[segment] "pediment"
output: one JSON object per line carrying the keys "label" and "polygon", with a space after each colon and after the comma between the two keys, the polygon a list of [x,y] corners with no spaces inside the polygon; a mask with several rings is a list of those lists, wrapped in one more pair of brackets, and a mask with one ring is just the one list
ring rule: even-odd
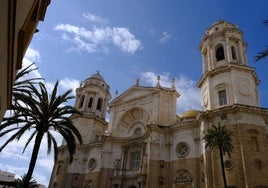
{"label": "pediment", "polygon": [[133,86],[113,100],[110,104],[110,106],[112,106],[116,104],[119,104],[131,101],[140,99],[141,98],[146,97],[158,91],[158,89],[157,88],[149,87]]}

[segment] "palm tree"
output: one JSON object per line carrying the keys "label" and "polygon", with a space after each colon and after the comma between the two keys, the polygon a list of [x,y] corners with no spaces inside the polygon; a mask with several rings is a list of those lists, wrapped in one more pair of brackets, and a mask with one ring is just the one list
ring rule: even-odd
{"label": "palm tree", "polygon": [[225,125],[223,126],[221,126],[219,122],[218,126],[212,125],[212,128],[208,129],[207,133],[204,135],[202,139],[205,143],[205,148],[209,148],[212,150],[216,148],[218,148],[218,149],[220,153],[220,160],[223,178],[224,183],[224,187],[227,188],[226,176],[225,174],[224,167],[224,163],[223,156],[227,153],[230,159],[231,157],[231,152],[233,151],[233,147],[232,142],[231,132],[227,131]]}
{"label": "palm tree", "polygon": [[[18,178],[14,181],[16,185],[16,188],[23,188],[24,183],[26,178],[26,174],[25,173],[22,177],[21,175],[21,178]],[[29,188],[38,188],[39,186],[39,185],[35,179],[31,178],[28,185]]]}
{"label": "palm tree", "polygon": [[[268,55],[268,46],[266,49],[258,53],[259,54],[255,56],[255,61],[258,61],[262,59],[267,57]],[[268,20],[264,20],[266,21],[263,21],[264,25],[268,26]]]}
{"label": "palm tree", "polygon": [[[13,96],[15,100],[20,101],[17,105],[11,105],[11,110],[17,111],[12,116],[3,118],[2,124],[0,127],[0,137],[14,131],[16,132],[0,147],[0,153],[12,140],[19,140],[28,130],[30,133],[29,137],[25,145],[23,151],[24,152],[30,142],[34,140],[34,145],[27,174],[26,173],[24,188],[28,187],[29,182],[32,177],[33,171],[36,163],[42,139],[46,136],[47,138],[47,143],[48,147],[47,154],[51,154],[52,145],[54,150],[54,160],[57,161],[57,149],[58,145],[56,140],[52,133],[54,131],[60,133],[66,141],[70,157],[69,163],[72,162],[76,146],[76,139],[81,145],[82,139],[80,134],[69,117],[69,115],[76,114],[80,114],[80,112],[70,105],[63,106],[64,103],[73,98],[73,96],[68,96],[73,90],[69,90],[61,95],[57,96],[58,81],[57,81],[50,96],[44,84],[40,82],[37,86],[31,84],[26,87],[32,94],[30,95],[18,92],[17,94]],[[10,126],[15,125],[17,126]]]}
{"label": "palm tree", "polygon": [[28,94],[26,95],[31,95],[31,91],[30,91],[28,86],[31,84],[37,84],[40,80],[44,80],[42,78],[30,77],[27,78],[27,75],[29,75],[34,71],[38,69],[33,67],[34,63],[33,63],[29,65],[25,67],[24,67],[18,71],[16,75],[14,84],[12,90],[12,101],[13,105],[18,105],[19,100],[15,100],[15,97],[13,97],[19,93]]}
{"label": "palm tree", "polygon": [[28,93],[29,91],[27,87],[30,84],[35,84],[39,82],[36,82],[43,79],[41,78],[35,78],[37,77],[30,78],[26,78],[26,76],[36,70],[38,69],[33,67],[34,63],[31,64],[19,70],[16,75],[14,84],[12,89],[13,93],[13,94],[20,93]]}

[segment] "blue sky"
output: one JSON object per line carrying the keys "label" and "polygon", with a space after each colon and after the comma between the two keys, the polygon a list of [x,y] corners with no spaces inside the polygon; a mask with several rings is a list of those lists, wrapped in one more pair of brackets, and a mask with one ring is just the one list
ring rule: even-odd
{"label": "blue sky", "polygon": [[[44,22],[40,22],[38,27],[40,31],[35,34],[24,59],[24,64],[28,64],[32,61],[36,62],[39,71],[34,74],[42,76],[50,89],[56,80],[60,80],[61,91],[71,88],[75,89],[80,83],[98,70],[110,86],[110,91],[113,97],[116,90],[122,93],[134,84],[139,77],[141,85],[154,86],[157,81],[156,77],[160,74],[162,86],[170,86],[172,77],[176,79],[176,87],[181,96],[178,100],[177,105],[178,114],[190,109],[200,109],[200,94],[196,84],[202,75],[202,61],[199,49],[199,43],[207,28],[219,19],[226,20],[237,25],[244,33],[244,39],[248,44],[247,54],[249,65],[255,67],[258,77],[261,82],[259,86],[259,94],[262,107],[268,107],[268,101],[267,97],[268,91],[268,58],[256,63],[253,59],[256,54],[268,45],[268,27],[263,25],[262,21],[268,18],[267,11],[268,1],[264,0],[255,1],[215,0],[132,0],[115,0],[111,1],[105,0],[55,0],[49,5]],[[29,160],[30,150],[27,150],[25,154],[21,155],[21,147],[25,144],[21,140],[19,143],[15,142],[0,153],[0,169],[14,172],[19,176],[26,172]],[[45,147],[43,145],[34,174],[34,178],[41,183],[47,185],[49,180],[53,165],[53,157],[47,157]]]}

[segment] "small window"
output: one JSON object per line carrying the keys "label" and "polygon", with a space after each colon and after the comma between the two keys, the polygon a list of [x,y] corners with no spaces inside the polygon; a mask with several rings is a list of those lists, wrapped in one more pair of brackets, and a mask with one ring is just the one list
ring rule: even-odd
{"label": "small window", "polygon": [[224,50],[223,46],[219,46],[216,50],[216,60],[219,61],[226,59],[225,58],[224,54]]}
{"label": "small window", "polygon": [[102,107],[103,100],[104,99],[100,98],[98,100],[97,106],[97,110],[101,111]]}
{"label": "small window", "polygon": [[57,188],[58,186],[58,185],[55,181],[53,184],[53,188]]}
{"label": "small window", "polygon": [[141,136],[142,132],[142,129],[139,127],[135,129],[133,133],[133,136]]}
{"label": "small window", "polygon": [[218,92],[219,96],[219,104],[220,106],[228,104],[227,103],[227,101],[226,90],[222,90]]}
{"label": "small window", "polygon": [[190,149],[187,143],[183,142],[181,142],[177,144],[176,148],[176,152],[178,157],[183,157],[187,156],[190,151]]}
{"label": "small window", "polygon": [[138,170],[140,166],[141,158],[141,152],[139,151],[134,151],[136,152],[132,152],[130,156],[131,161],[130,168],[132,170]]}
{"label": "small window", "polygon": [[232,59],[237,59],[235,47],[233,46],[231,47]]}
{"label": "small window", "polygon": [[258,159],[256,159],[254,160],[255,166],[258,170],[259,169],[263,168],[263,164],[262,160]]}
{"label": "small window", "polygon": [[88,108],[91,108],[92,107],[93,99],[91,96],[88,103]]}
{"label": "small window", "polygon": [[83,106],[84,101],[85,97],[83,94],[80,99],[79,106],[79,108],[82,108]]}
{"label": "small window", "polygon": [[233,168],[233,162],[231,160],[227,160],[225,161],[224,162],[224,167],[229,170]]}
{"label": "small window", "polygon": [[88,162],[88,167],[89,171],[91,171],[95,169],[97,165],[97,162],[95,158],[91,158]]}
{"label": "small window", "polygon": [[259,146],[257,137],[253,136],[251,138],[252,147],[253,146],[255,151],[259,151]]}
{"label": "small window", "polygon": [[99,135],[95,135],[95,140],[93,141],[98,142],[99,142]]}

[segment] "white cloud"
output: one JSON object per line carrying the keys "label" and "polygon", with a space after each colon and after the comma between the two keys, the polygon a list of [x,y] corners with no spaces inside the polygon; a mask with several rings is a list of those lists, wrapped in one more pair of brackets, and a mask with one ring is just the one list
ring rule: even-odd
{"label": "white cloud", "polygon": [[114,45],[118,46],[121,50],[128,53],[133,54],[140,48],[141,50],[141,41],[136,39],[134,35],[130,33],[128,29],[126,28],[113,28],[113,34],[112,36]]}
{"label": "white cloud", "polygon": [[164,43],[168,41],[168,40],[172,38],[172,35],[169,33],[165,31],[165,32],[162,33],[162,36],[159,40],[160,43]]}
{"label": "white cloud", "polygon": [[27,172],[28,168],[26,167],[21,167],[8,165],[0,163],[0,169],[4,171],[10,172],[16,174],[15,178],[19,178],[24,174]]}
{"label": "white cloud", "polygon": [[33,177],[39,184],[44,185],[47,187],[48,187],[49,179],[48,180],[47,176],[45,176],[42,174],[38,173],[34,173]]}
{"label": "white cloud", "polygon": [[99,16],[89,13],[84,13],[83,16],[85,18],[89,21],[97,24],[106,24],[109,22],[107,20],[99,17]]}
{"label": "white cloud", "polygon": [[[196,85],[195,81],[189,79],[185,76],[183,75],[179,75],[179,76],[175,78],[175,86],[177,90],[181,96],[178,98],[177,103],[177,112],[180,113],[191,109],[195,109],[199,110],[201,109],[200,98],[200,92]],[[147,83],[151,84],[152,86],[156,86],[157,82],[157,74],[153,72],[145,72],[141,73],[141,79]],[[160,77],[160,85],[164,87],[171,87],[171,82],[172,78],[170,77],[170,73],[164,73],[159,75]]]}
{"label": "white cloud", "polygon": [[54,158],[40,158],[39,160],[38,158],[37,165],[39,166],[48,172],[51,173],[53,168],[54,162]]}
{"label": "white cloud", "polygon": [[29,47],[26,52],[25,55],[24,59],[25,58],[32,62],[40,62],[41,57],[40,53],[36,50],[30,47]]}
{"label": "white cloud", "polygon": [[[58,94],[61,94],[65,92],[70,89],[72,89],[72,93],[71,95],[75,96],[75,92],[78,87],[79,87],[80,83],[80,81],[78,80],[73,79],[69,78],[65,78],[61,80],[59,80],[58,90]],[[49,93],[52,93],[52,91],[54,87],[56,82],[54,83],[50,82],[46,82],[45,84],[47,89]]]}
{"label": "white cloud", "polygon": [[60,80],[59,84],[61,88],[63,88],[66,92],[68,89],[72,89],[73,91],[73,95],[75,95],[75,90],[79,87],[80,83],[80,81],[78,80],[66,78],[62,80]]}
{"label": "white cloud", "polygon": [[91,53],[103,51],[105,52],[109,51],[107,45],[112,44],[117,47],[124,52],[131,54],[134,54],[138,50],[142,50],[142,45],[141,41],[136,38],[130,31],[128,28],[120,27],[116,27],[106,26],[107,22],[103,19],[95,15],[88,13],[83,15],[89,20],[95,23],[102,23],[102,25],[95,25],[90,29],[86,29],[86,28],[69,24],[59,24],[54,27],[55,30],[62,32],[62,39],[72,45],[71,50],[78,51],[85,51]]}

